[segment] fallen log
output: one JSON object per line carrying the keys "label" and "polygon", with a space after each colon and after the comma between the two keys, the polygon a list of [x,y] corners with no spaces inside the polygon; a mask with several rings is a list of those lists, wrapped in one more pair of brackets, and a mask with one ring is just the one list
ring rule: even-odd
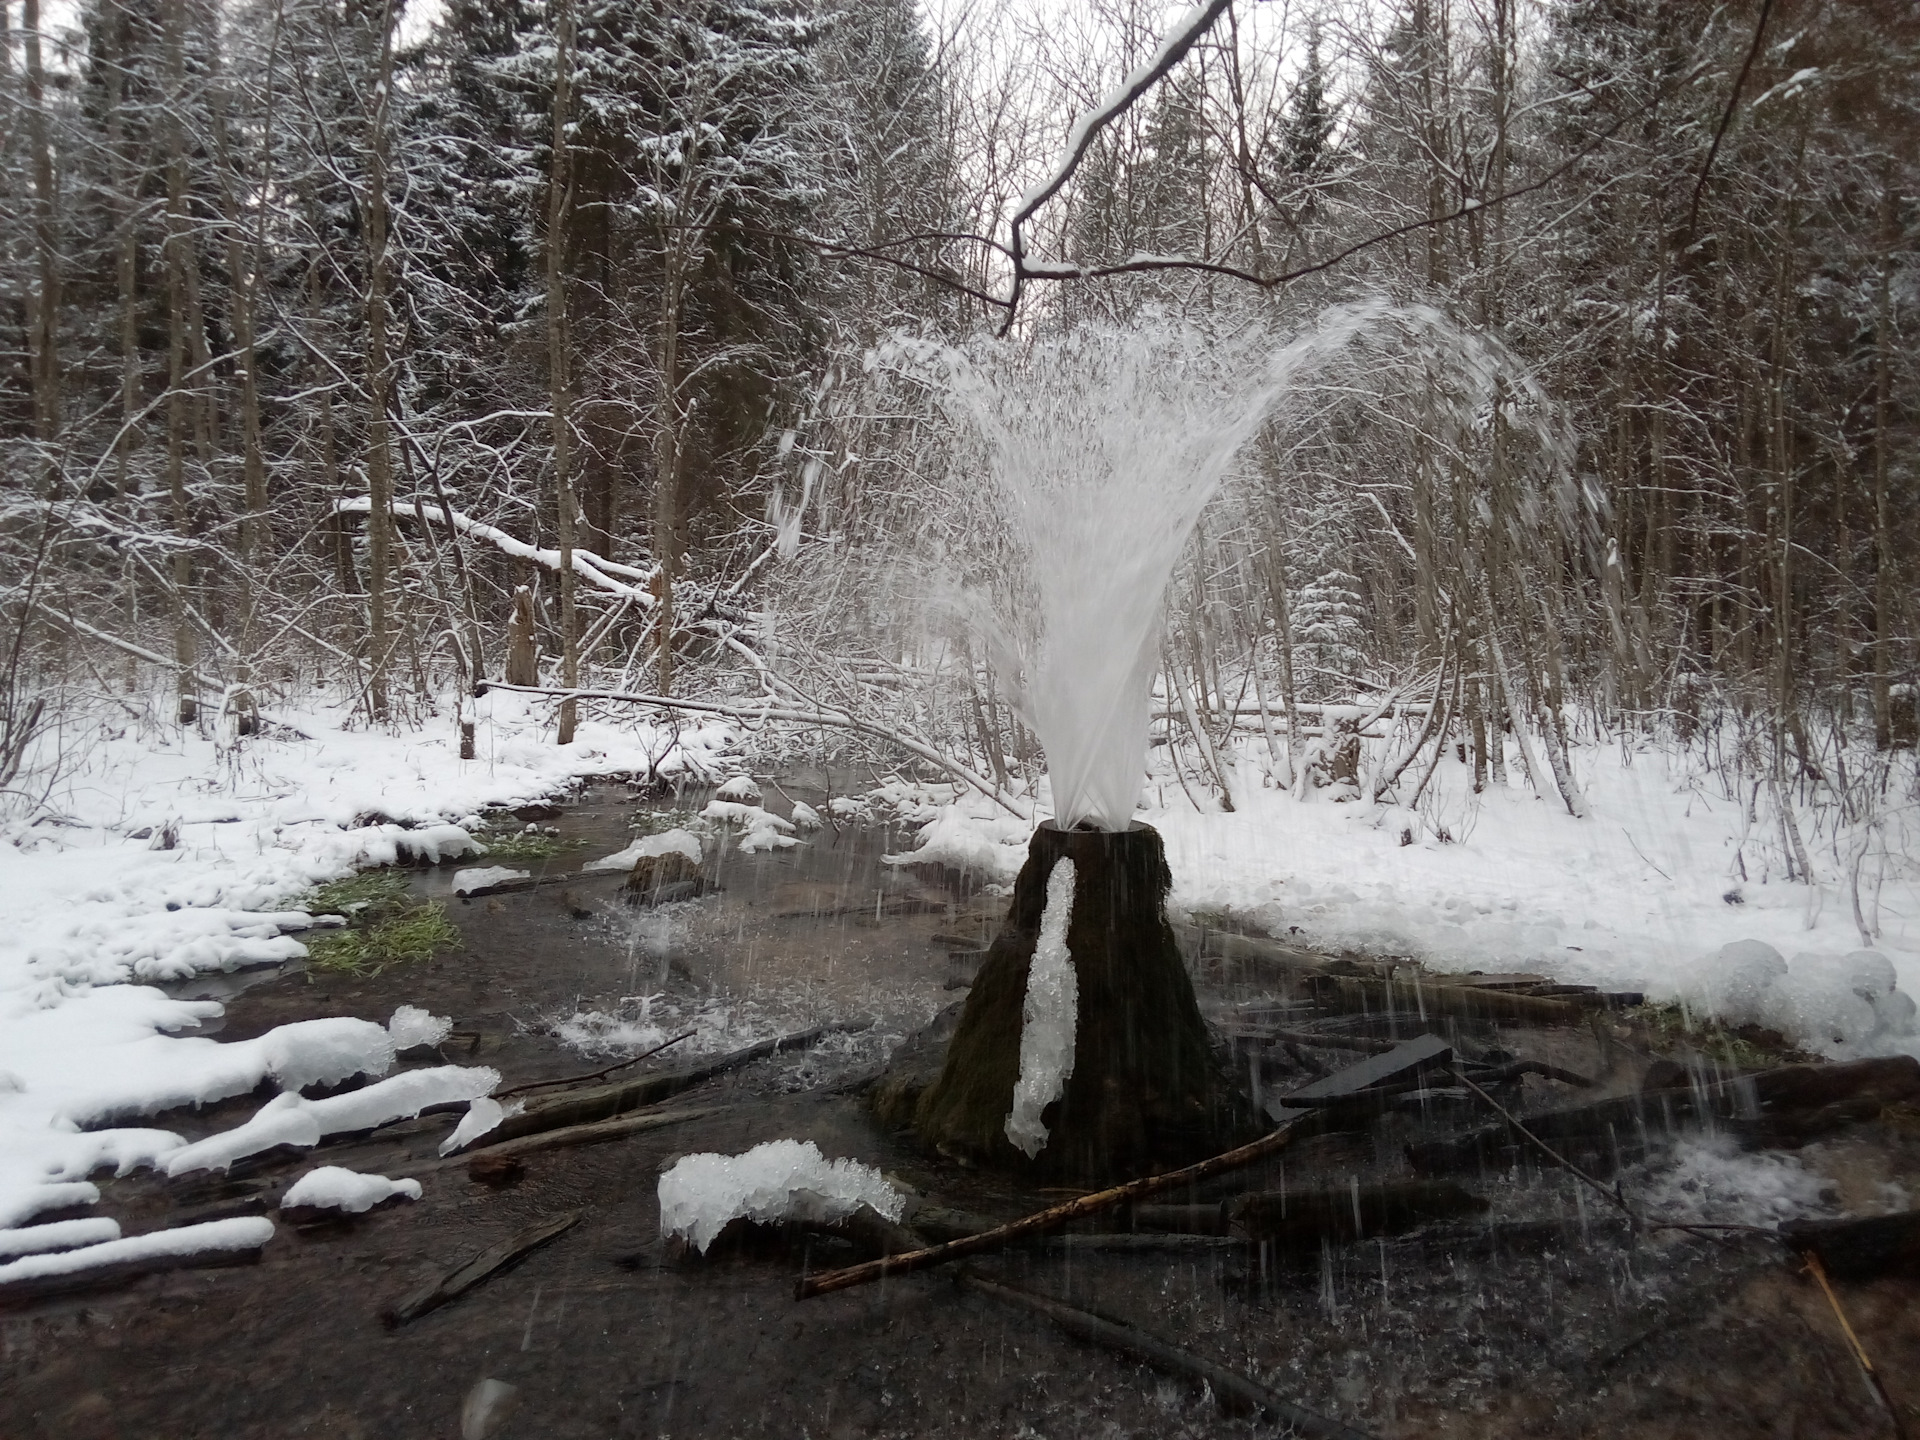
{"label": "fallen log", "polygon": [[383,1318],[390,1328],[406,1323],[454,1299],[530,1253],[556,1239],[580,1221],[585,1211],[574,1211],[531,1227],[487,1249],[439,1279],[416,1290],[385,1313]]}
{"label": "fallen log", "polygon": [[1472,1020],[1490,1020],[1545,1026],[1578,1024],[1583,1014],[1581,1007],[1560,999],[1541,998],[1490,988],[1446,984],[1433,978],[1374,980],[1332,974],[1311,975],[1307,982],[1315,995],[1348,1010],[1406,1012],[1425,1017],[1448,1016]]}
{"label": "fallen log", "polygon": [[1070,1335],[1112,1348],[1164,1372],[1204,1383],[1210,1388],[1219,1406],[1230,1413],[1262,1412],[1300,1435],[1322,1440],[1372,1440],[1368,1433],[1297,1405],[1245,1375],[1160,1341],[1137,1329],[1026,1290],[996,1282],[964,1270],[956,1278],[964,1288],[1048,1318]]}
{"label": "fallen log", "polygon": [[1829,1275],[1844,1280],[1872,1280],[1883,1276],[1920,1274],[1920,1210],[1909,1210],[1885,1215],[1843,1220],[1801,1220],[1784,1223],[1778,1228],[1781,1238],[1793,1251],[1816,1254]]}
{"label": "fallen log", "polygon": [[58,1295],[90,1292],[127,1284],[151,1274],[187,1268],[229,1267],[257,1263],[263,1245],[274,1235],[274,1223],[263,1217],[231,1218],[101,1242],[72,1249],[24,1256],[0,1266],[0,1310]]}
{"label": "fallen log", "polygon": [[[1714,1120],[1751,1145],[1797,1145],[1850,1124],[1877,1118],[1888,1106],[1920,1099],[1920,1060],[1898,1055],[1840,1064],[1784,1066],[1716,1083],[1678,1085],[1520,1117],[1532,1135],[1568,1151],[1616,1164],[1688,1124]],[[1430,1174],[1503,1167],[1526,1145],[1526,1139],[1505,1120],[1463,1135],[1409,1144],[1406,1154],[1417,1171]]]}
{"label": "fallen log", "polygon": [[484,1137],[493,1144],[531,1134],[606,1120],[659,1102],[708,1080],[774,1054],[810,1046],[830,1034],[862,1031],[874,1022],[869,1019],[834,1023],[758,1043],[695,1066],[643,1076],[613,1084],[543,1098],[528,1105],[525,1110],[504,1119]]}
{"label": "fallen log", "polygon": [[1317,1248],[1324,1241],[1343,1243],[1404,1233],[1430,1221],[1486,1212],[1489,1202],[1451,1181],[1414,1180],[1389,1182],[1340,1190],[1297,1192],[1252,1192],[1230,1204],[1231,1221],[1251,1239],[1288,1248]]}
{"label": "fallen log", "polygon": [[517,1175],[512,1168],[528,1155],[613,1141],[722,1113],[728,1106],[707,1106],[620,1116],[610,1120],[532,1133],[392,1172],[395,1178],[416,1178],[463,1166],[477,1183],[498,1184]]}
{"label": "fallen log", "polygon": [[991,1229],[904,1254],[888,1256],[843,1269],[802,1277],[796,1288],[796,1299],[802,1300],[893,1276],[918,1271],[1005,1246],[1062,1228],[1073,1221],[1256,1162],[1278,1152],[1291,1139],[1292,1125],[1285,1125],[1248,1144],[1181,1169],[1144,1177],[1076,1198]]}

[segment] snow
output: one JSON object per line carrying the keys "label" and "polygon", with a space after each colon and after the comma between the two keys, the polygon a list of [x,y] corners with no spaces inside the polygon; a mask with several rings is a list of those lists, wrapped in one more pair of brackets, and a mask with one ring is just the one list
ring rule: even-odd
{"label": "snow", "polygon": [[333,1208],[352,1214],[363,1213],[397,1195],[416,1201],[424,1194],[420,1182],[411,1178],[395,1180],[383,1176],[363,1174],[335,1166],[324,1166],[308,1172],[283,1194],[279,1205],[283,1210],[298,1207]]}
{"label": "snow", "polygon": [[703,845],[700,837],[683,828],[675,828],[660,833],[643,837],[614,854],[587,862],[582,868],[587,871],[615,871],[630,870],[641,858],[655,858],[669,853],[680,854],[696,864],[703,859]]}
{"label": "snow", "polygon": [[531,871],[502,866],[466,868],[456,871],[453,880],[454,893],[459,896],[465,896],[487,887],[530,878]]}
{"label": "snow", "polygon": [[899,1220],[906,1199],[876,1169],[850,1159],[827,1161],[814,1142],[782,1139],[757,1145],[737,1157],[705,1152],[682,1157],[659,1176],[658,1191],[663,1236],[683,1238],[702,1254],[730,1221],[740,1217],[763,1224],[791,1219],[830,1223],[843,1219],[865,1204],[892,1222]]}
{"label": "snow", "polygon": [[797,801],[792,804],[790,816],[791,823],[800,831],[805,832],[815,831],[823,828],[824,822],[816,809],[802,802]]}
{"label": "snow", "polygon": [[794,823],[758,806],[718,799],[709,802],[702,812],[701,819],[741,827],[743,832],[737,847],[743,853],[789,847],[802,843],[794,837]]}
{"label": "snow", "polygon": [[1023,1008],[1019,1075],[1004,1128],[1008,1140],[1031,1159],[1045,1146],[1050,1132],[1041,1117],[1046,1107],[1061,1098],[1073,1070],[1077,1030],[1077,976],[1066,941],[1074,903],[1076,870],[1071,858],[1060,857],[1049,874],[1038,937],[1028,976]]}
{"label": "snow", "polygon": [[[1910,867],[1889,867],[1878,899],[1879,932],[1866,959],[1853,912],[1845,835],[1815,851],[1815,884],[1787,882],[1777,840],[1757,839],[1740,803],[1697,760],[1631,741],[1573,746],[1572,768],[1592,813],[1580,820],[1529,790],[1509,749],[1509,785],[1472,793],[1469,770],[1449,751],[1416,811],[1390,804],[1330,803],[1320,791],[1301,798],[1270,783],[1255,758],[1265,743],[1254,739],[1233,770],[1235,811],[1196,810],[1162,760],[1150,776],[1139,818],[1157,827],[1166,842],[1176,911],[1212,916],[1312,948],[1414,958],[1439,971],[1522,971],[1685,1003],[1696,1015],[1760,1021],[1829,1056],[1920,1052],[1911,1017],[1912,996],[1920,995],[1920,885]],[[1024,864],[1030,827],[978,797],[962,795],[920,825],[920,844],[889,861],[947,863],[1004,886]],[[1861,966],[1858,986],[1875,992],[1870,1002],[1831,977]],[[1362,774],[1395,742],[1368,741]],[[1043,819],[1050,807],[1044,782],[1037,792]],[[1755,941],[1764,952],[1722,948]]]}
{"label": "snow", "polygon": [[48,1210],[98,1201],[93,1172],[164,1166],[185,1144],[178,1133],[123,1122],[246,1092],[268,1078],[288,1090],[389,1071],[394,1048],[433,1041],[364,1020],[328,1016],[232,1044],[188,1033],[221,1015],[218,1003],[171,998],[158,983],[305,957],[299,934],[317,922],[297,904],[311,887],[372,866],[445,862],[481,852],[471,833],[489,808],[535,803],[589,776],[636,773],[705,779],[738,767],[727,758],[742,734],[733,724],[605,723],[587,704],[573,745],[554,745],[551,704],[498,692],[472,705],[480,758],[460,761],[455,716],[431,721],[420,731],[368,730],[351,707],[276,710],[276,738],[213,738],[167,726],[62,730],[60,773],[37,825],[0,821],[0,1084],[0,1231]]}
{"label": "snow", "polygon": [[1798,1155],[1776,1151],[1746,1152],[1729,1136],[1712,1134],[1679,1140],[1671,1151],[1642,1169],[1643,1188],[1628,1196],[1650,1218],[1691,1222],[1767,1225],[1833,1213],[1825,1197],[1827,1182]]}
{"label": "snow", "polygon": [[721,800],[758,805],[763,799],[762,791],[750,775],[740,774],[732,777],[717,788],[714,795]]}
{"label": "snow", "polygon": [[168,1157],[165,1170],[170,1177],[205,1169],[227,1170],[235,1161],[281,1144],[310,1148],[329,1135],[365,1130],[417,1115],[428,1106],[470,1101],[486,1095],[499,1085],[500,1073],[488,1067],[446,1066],[404,1072],[356,1091],[312,1101],[294,1092],[285,1092],[266,1103],[244,1124],[181,1148]]}
{"label": "snow", "polygon": [[410,1005],[400,1005],[394,1012],[386,1027],[396,1052],[422,1046],[439,1046],[452,1031],[451,1017],[434,1016],[422,1008]]}
{"label": "snow", "polygon": [[0,1260],[23,1255],[73,1249],[119,1239],[121,1232],[118,1222],[109,1218],[85,1218],[49,1223],[20,1229],[0,1231]]}
{"label": "snow", "polygon": [[237,1251],[260,1248],[271,1238],[276,1228],[271,1220],[257,1216],[219,1220],[105,1242],[63,1252],[34,1254],[0,1265],[0,1294],[7,1284],[79,1273],[106,1265],[164,1257],[188,1256],[213,1251]]}

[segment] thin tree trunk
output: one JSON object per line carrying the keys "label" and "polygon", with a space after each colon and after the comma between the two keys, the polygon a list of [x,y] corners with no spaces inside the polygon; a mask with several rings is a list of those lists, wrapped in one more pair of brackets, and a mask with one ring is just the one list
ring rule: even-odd
{"label": "thin tree trunk", "polygon": [[61,419],[61,379],[57,343],[61,290],[57,245],[54,164],[46,102],[46,84],[41,37],[40,0],[23,0],[25,82],[34,195],[32,215],[36,282],[29,295],[29,342],[35,437],[41,445],[49,478],[56,465],[54,450]]}
{"label": "thin tree trunk", "polygon": [[375,720],[386,720],[390,711],[389,668],[394,648],[389,590],[392,537],[392,454],[389,411],[391,376],[388,349],[388,230],[387,183],[388,135],[395,0],[386,0],[381,9],[377,75],[367,144],[368,168],[364,205],[366,220],[366,365],[368,396],[367,467],[370,503],[368,520],[369,554],[368,603],[370,656],[369,709]]}
{"label": "thin tree trunk", "polygon": [[174,529],[179,543],[172,553],[170,582],[175,658],[178,665],[178,719],[188,725],[198,718],[196,694],[191,676],[196,660],[196,643],[188,612],[188,593],[193,580],[192,558],[186,542],[192,530],[190,501],[185,482],[187,317],[186,274],[188,266],[185,204],[186,166],[180,109],[184,104],[184,0],[170,0],[164,15],[168,102],[163,121],[167,151],[166,269],[169,322],[166,476]]}
{"label": "thin tree trunk", "polygon": [[1890,375],[1893,337],[1890,284],[1894,248],[1899,239],[1898,198],[1889,161],[1883,183],[1881,224],[1883,251],[1877,282],[1876,313],[1875,419],[1873,477],[1875,574],[1874,586],[1873,681],[1872,689],[1875,743],[1878,750],[1887,751],[1892,744],[1891,669],[1891,637],[1894,602],[1895,560],[1892,550],[1888,479]]}
{"label": "thin tree trunk", "polygon": [[[573,14],[569,0],[555,0],[553,13],[556,49],[546,247],[546,290],[550,395],[560,567],[559,584],[563,687],[573,689],[580,683],[574,572],[575,511],[570,472],[571,453],[570,370],[566,282],[565,228],[568,222],[570,173],[566,131],[570,120]],[[558,717],[557,743],[565,745],[573,742],[577,720],[577,701],[563,700]],[[662,670],[663,694],[669,676]]]}

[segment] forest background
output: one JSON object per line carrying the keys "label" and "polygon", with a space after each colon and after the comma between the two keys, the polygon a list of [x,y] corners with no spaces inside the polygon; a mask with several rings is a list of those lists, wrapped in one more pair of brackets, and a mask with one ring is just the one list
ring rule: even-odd
{"label": "forest background", "polygon": [[10,0],[0,75],[0,788],[31,815],[89,735],[184,726],[233,737],[271,732],[277,707],[321,693],[345,697],[371,726],[463,725],[481,679],[681,697],[793,723],[760,731],[767,746],[929,756],[1012,799],[1045,763],[1020,716],[1020,677],[954,597],[993,584],[1004,545],[970,445],[895,357],[902,340],[1004,345],[1169,316],[1203,333],[1301,330],[1328,304],[1370,295],[1433,307],[1511,353],[1526,381],[1485,406],[1416,347],[1306,383],[1246,451],[1174,579],[1163,659],[1164,726],[1199,804],[1233,808],[1232,736],[1257,722],[1283,787],[1329,703],[1398,699],[1485,784],[1517,758],[1534,788],[1579,812],[1568,747],[1617,734],[1700,751],[1773,826],[1787,875],[1810,868],[1791,797],[1817,804],[1850,837],[1908,799],[1897,754],[1915,740],[1915,205],[1920,166],[1920,15],[1864,0],[1418,0],[1374,6],[1230,5],[1175,69],[1094,138],[1076,171],[1014,234],[1008,223],[1057,157],[1070,121],[1151,56],[1170,19],[1161,6],[1091,1],[1048,13],[989,3],[924,14],[906,0],[451,0],[436,18],[365,0],[84,0],[55,23],[36,0]]}

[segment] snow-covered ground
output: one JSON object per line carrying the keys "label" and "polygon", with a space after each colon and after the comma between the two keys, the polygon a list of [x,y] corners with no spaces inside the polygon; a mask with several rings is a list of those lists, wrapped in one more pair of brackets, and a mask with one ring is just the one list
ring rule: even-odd
{"label": "snow-covered ground", "polygon": [[[453,724],[372,732],[339,711],[283,715],[274,738],[213,741],[170,729],[68,738],[67,771],[34,821],[0,832],[0,1220],[0,1230],[98,1196],[90,1177],[101,1169],[176,1168],[194,1157],[180,1136],[139,1122],[169,1107],[244,1093],[270,1077],[288,1093],[249,1125],[325,1131],[328,1118],[297,1091],[356,1073],[383,1074],[423,1017],[403,1011],[390,1028],[355,1018],[315,1019],[232,1044],[192,1033],[218,1004],[170,998],[154,982],[301,956],[304,891],[359,868],[406,859],[484,858],[471,833],[486,806],[533,802],[585,775],[693,767],[716,777],[733,772],[734,727],[584,724],[575,745],[557,748],[543,708],[497,694],[478,713],[479,759],[459,761]],[[1577,747],[1573,760],[1592,813],[1576,820],[1520,782],[1472,795],[1463,767],[1448,759],[1420,811],[1293,796],[1267,782],[1251,751],[1240,760],[1234,811],[1198,810],[1171,773],[1149,785],[1143,815],[1165,835],[1180,908],[1221,913],[1309,944],[1410,956],[1442,969],[1529,969],[1775,1023],[1831,1053],[1919,1050],[1903,991],[1920,991],[1920,891],[1895,809],[1882,812],[1879,830],[1829,834],[1804,815],[1817,883],[1786,881],[1779,835],[1684,758],[1618,744]],[[1023,860],[1029,825],[951,788],[894,783],[840,809],[919,820],[922,845],[904,858],[965,862],[1005,883]],[[493,1081],[479,1072],[445,1077],[449,1093],[483,1094]],[[1881,957],[1862,957],[1854,893]],[[398,1086],[396,1114],[421,1098]],[[211,1146],[216,1164],[245,1136]]]}
{"label": "snow-covered ground", "polygon": [[153,983],[302,956],[311,917],[294,907],[310,887],[370,865],[480,853],[470,833],[485,806],[528,804],[584,775],[696,767],[733,746],[738,734],[728,725],[690,725],[677,732],[584,723],[573,746],[556,748],[544,711],[512,695],[493,695],[479,705],[479,758],[461,762],[451,722],[394,734],[350,725],[346,712],[280,713],[276,738],[209,740],[172,728],[65,737],[64,771],[35,823],[15,823],[0,840],[0,1184],[0,1231],[44,1211],[98,1198],[89,1176],[101,1168],[167,1167],[186,1150],[181,1136],[132,1122],[170,1107],[244,1093],[271,1076],[294,1102],[300,1087],[388,1069],[407,1017],[392,1031],[360,1019],[322,1019],[282,1027],[255,1040],[225,1044],[191,1032],[221,1010],[216,1002],[172,999]]}
{"label": "snow-covered ground", "polygon": [[[1572,758],[1591,813],[1579,820],[1525,786],[1514,750],[1509,785],[1473,794],[1467,768],[1449,756],[1418,810],[1331,800],[1325,789],[1299,799],[1269,782],[1251,750],[1240,757],[1232,813],[1199,810],[1170,772],[1148,786],[1139,818],[1159,828],[1166,842],[1177,907],[1221,916],[1312,946],[1415,958],[1439,970],[1523,971],[1682,1001],[1735,1022],[1760,1021],[1833,1053],[1919,1051],[1903,995],[1869,1005],[1853,989],[1896,978],[1903,993],[1920,995],[1920,869],[1908,858],[1900,811],[1882,811],[1879,829],[1815,833],[1813,814],[1799,817],[1816,878],[1811,885],[1785,879],[1784,845],[1762,792],[1759,824],[1748,820],[1748,790],[1733,800],[1694,758],[1617,743],[1576,747]],[[981,797],[964,796],[951,805],[923,810],[922,846],[910,857],[965,864],[1008,883],[1024,858],[1028,828]],[[1866,947],[1855,919],[1856,889],[1862,914],[1877,929],[1871,945],[1892,971],[1857,956]]]}

